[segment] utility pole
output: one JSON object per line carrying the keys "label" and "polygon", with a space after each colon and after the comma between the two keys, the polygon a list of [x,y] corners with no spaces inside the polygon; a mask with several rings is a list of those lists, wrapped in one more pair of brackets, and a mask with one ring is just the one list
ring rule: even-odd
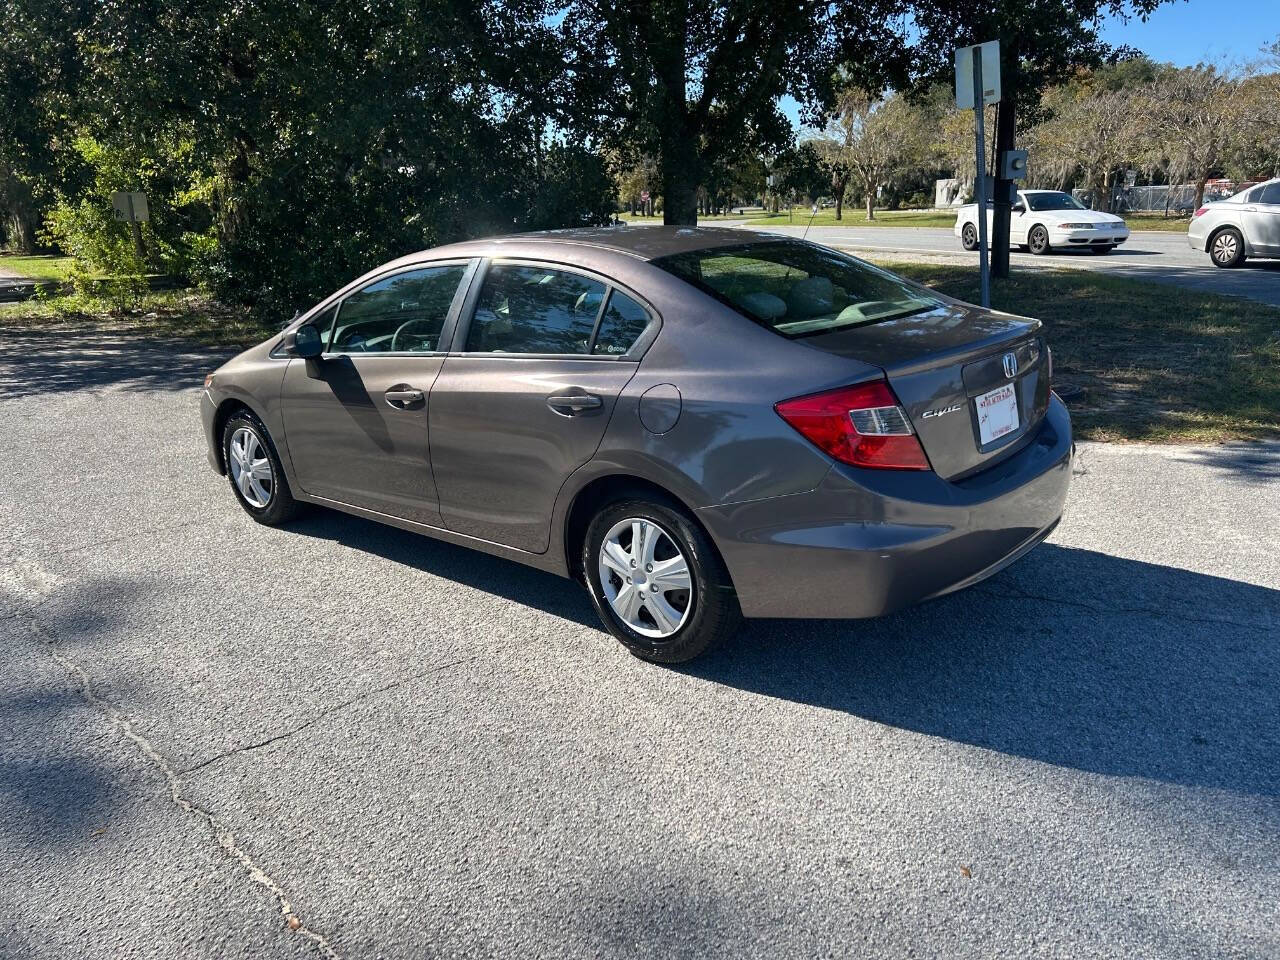
{"label": "utility pole", "polygon": [[[1007,173],[1003,159],[1014,147],[1016,128],[1015,104],[1016,90],[1004,89],[1001,100],[997,107],[995,137],[995,152],[997,160],[997,172],[994,188],[991,275],[1000,278],[1008,278],[1010,266],[1010,235],[1011,199],[1014,181],[1004,178]],[[1016,74],[1012,81],[1016,86]]]}
{"label": "utility pole", "polygon": [[976,146],[976,175],[975,180],[979,245],[981,306],[987,309],[990,305],[988,249],[988,239],[986,184],[984,100],[982,53],[981,45],[973,49],[973,78]]}

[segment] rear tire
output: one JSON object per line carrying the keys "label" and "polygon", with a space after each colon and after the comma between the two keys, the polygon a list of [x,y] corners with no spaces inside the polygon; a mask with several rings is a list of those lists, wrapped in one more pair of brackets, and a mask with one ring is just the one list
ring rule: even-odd
{"label": "rear tire", "polygon": [[222,451],[228,479],[240,505],[257,522],[270,526],[282,525],[293,519],[300,511],[301,505],[293,498],[277,452],[264,425],[252,412],[242,409],[229,417],[223,429]]}
{"label": "rear tire", "polygon": [[966,224],[962,227],[961,234],[961,241],[963,249],[967,251],[974,251],[978,249],[978,238],[976,228],[973,224]]}
{"label": "rear tire", "polygon": [[727,571],[715,547],[697,524],[677,505],[652,499],[625,499],[603,505],[593,517],[583,542],[582,569],[591,600],[609,632],[635,656],[652,662],[670,664],[686,662],[710,650],[736,632],[742,623],[741,611]]}
{"label": "rear tire", "polygon": [[1244,244],[1242,235],[1234,228],[1229,227],[1216,233],[1210,241],[1209,250],[1210,258],[1216,267],[1227,269],[1238,267],[1245,262]]}
{"label": "rear tire", "polygon": [[1038,225],[1031,229],[1028,235],[1028,248],[1033,255],[1043,255],[1050,252],[1049,232],[1042,226]]}

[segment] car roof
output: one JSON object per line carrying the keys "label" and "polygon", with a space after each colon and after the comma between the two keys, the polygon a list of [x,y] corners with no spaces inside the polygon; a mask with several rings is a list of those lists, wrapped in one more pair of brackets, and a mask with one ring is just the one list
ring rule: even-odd
{"label": "car roof", "polygon": [[396,262],[410,262],[427,258],[491,256],[535,256],[541,248],[550,255],[555,247],[570,246],[584,247],[620,254],[647,261],[688,251],[790,239],[781,235],[759,231],[716,227],[663,226],[621,226],[551,230],[468,240],[415,253]]}

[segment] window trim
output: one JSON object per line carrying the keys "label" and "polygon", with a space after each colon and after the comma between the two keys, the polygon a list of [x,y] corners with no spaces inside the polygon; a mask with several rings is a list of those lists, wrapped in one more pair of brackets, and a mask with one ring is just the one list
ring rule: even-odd
{"label": "window trim", "polygon": [[[661,327],[661,316],[646,299],[629,288],[606,276],[590,269],[558,261],[524,257],[485,257],[472,277],[469,290],[453,333],[453,341],[447,356],[462,358],[480,358],[509,361],[536,360],[569,360],[593,362],[637,362],[655,339]],[[554,270],[579,276],[603,285],[605,289],[593,326],[587,353],[501,353],[465,350],[465,345],[488,271],[495,266],[534,267]],[[624,354],[613,355],[592,353],[605,309],[615,289],[631,299],[648,315],[648,324]]]}

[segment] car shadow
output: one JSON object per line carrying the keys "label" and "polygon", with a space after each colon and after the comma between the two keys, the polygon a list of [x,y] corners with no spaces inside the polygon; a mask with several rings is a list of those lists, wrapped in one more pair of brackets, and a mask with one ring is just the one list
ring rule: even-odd
{"label": "car shadow", "polygon": [[289,526],[290,532],[332,541],[420,571],[454,581],[541,610],[582,625],[600,628],[600,623],[584,590],[570,580],[514,562],[334,510],[315,508]]}
{"label": "car shadow", "polygon": [[887,725],[1054,765],[1098,773],[1275,797],[1280,789],[1280,590],[1046,543],[1006,571],[975,588],[874,621],[755,621],[738,641],[681,669],[689,674],[749,692],[850,714]]}
{"label": "car shadow", "polygon": [[1280,442],[1271,441],[1250,444],[1230,443],[1211,448],[1195,448],[1175,458],[1181,462],[1207,465],[1246,483],[1260,485],[1280,482]]}
{"label": "car shadow", "polygon": [[[1046,543],[1018,563],[977,587],[879,619],[866,621],[749,621],[735,640],[678,671],[755,694],[843,712],[888,725],[1058,766],[1273,797],[1280,794],[1280,592],[1247,583]],[[601,628],[584,590],[569,581],[522,565],[340,513],[317,510],[289,528],[299,533],[328,539],[588,626]]]}

